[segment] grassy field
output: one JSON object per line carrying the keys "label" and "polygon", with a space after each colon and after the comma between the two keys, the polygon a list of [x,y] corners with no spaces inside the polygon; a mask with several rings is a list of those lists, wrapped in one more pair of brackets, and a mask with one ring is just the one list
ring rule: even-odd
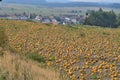
{"label": "grassy field", "polygon": [[41,68],[41,64],[39,64],[30,60],[26,59],[25,58],[18,55],[10,52],[8,51],[4,51],[4,55],[2,56],[0,56],[0,80],[60,80],[59,76],[60,76],[59,72],[46,67],[42,65],[42,66]]}
{"label": "grassy field", "polygon": [[[33,56],[28,56],[28,57],[38,61],[39,57],[39,55],[43,57],[45,61],[45,62],[47,66],[56,67],[59,72],[61,72],[57,75],[59,76],[63,79],[67,80],[66,78],[73,80],[119,80],[120,78],[120,30],[119,28],[115,29],[105,28],[96,27],[80,25],[68,26],[59,25],[47,24],[43,24],[35,22],[18,21],[12,20],[0,20],[0,27],[4,27],[5,28],[5,32],[8,38],[9,45],[9,49],[11,53],[17,53],[20,55],[25,56],[33,54],[36,54]],[[36,71],[32,74],[32,72],[29,74],[33,75],[37,73],[36,77],[37,79],[37,75],[39,76],[39,72],[38,68],[34,67],[29,67],[29,65],[25,68],[28,69],[34,70]],[[48,78],[51,80],[57,80],[58,77],[55,77],[53,72],[53,74],[54,78],[52,79]],[[21,67],[20,69],[16,71],[21,74]],[[28,80],[38,80],[33,77],[33,79],[25,79]],[[16,69],[13,64],[13,66],[12,70]],[[33,63],[26,62],[32,65]],[[23,74],[27,74],[28,73],[22,72]],[[5,61],[10,58],[5,58],[6,59]],[[12,61],[16,61],[16,58],[15,60],[13,59]],[[47,70],[45,74],[48,74]],[[20,76],[18,73],[18,79]],[[11,65],[10,63],[6,66]],[[40,76],[39,80],[41,80],[41,79]],[[42,80],[46,80],[47,79],[44,79],[42,79]],[[22,62],[20,62],[23,66]],[[17,75],[13,75],[16,77]],[[28,64],[24,63],[26,64],[25,66]]]}
{"label": "grassy field", "polygon": [[[55,14],[53,15],[67,14],[67,15],[70,14],[85,15],[86,11],[89,10],[97,10],[100,8],[96,7],[58,7],[54,8],[46,7],[43,6],[43,7],[33,5],[29,5],[17,4],[1,4],[0,14],[8,14],[23,13],[24,12],[29,13],[27,12],[32,13],[44,15],[47,16],[45,15],[50,15]],[[108,11],[113,10],[117,13],[115,14],[119,14],[120,12],[120,8],[107,8],[103,7],[103,10]],[[78,11],[77,13],[71,13],[72,10]],[[80,11],[81,11],[83,12],[79,12]]]}

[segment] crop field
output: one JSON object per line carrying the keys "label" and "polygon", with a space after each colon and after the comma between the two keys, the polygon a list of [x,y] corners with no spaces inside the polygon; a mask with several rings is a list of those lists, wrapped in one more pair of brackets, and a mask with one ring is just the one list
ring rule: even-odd
{"label": "crop field", "polygon": [[24,55],[32,53],[33,54],[38,54],[44,56],[46,60],[47,65],[50,66],[56,66],[59,70],[62,75],[63,79],[67,77],[71,80],[120,80],[120,30],[119,28],[115,29],[103,28],[87,26],[80,25],[68,26],[49,24],[43,24],[35,22],[18,21],[10,20],[0,20],[0,26],[5,27],[6,33],[8,37],[9,41],[9,47],[11,51]]}
{"label": "crop field", "polygon": [[[92,10],[99,10],[99,7],[49,7],[41,6],[31,5],[17,4],[7,4],[3,3],[5,4],[0,4],[0,14],[13,14],[17,13],[18,14],[23,14],[21,13],[25,12],[29,14],[30,13],[34,13],[40,15],[49,16],[47,15],[52,15],[53,14],[58,16],[59,15],[63,14],[64,16],[64,14],[71,15],[85,15],[86,12]],[[108,11],[114,10],[115,13],[118,14],[120,13],[120,8],[111,8],[103,7],[102,6],[103,10]],[[71,11],[77,11],[77,13],[71,13]]]}

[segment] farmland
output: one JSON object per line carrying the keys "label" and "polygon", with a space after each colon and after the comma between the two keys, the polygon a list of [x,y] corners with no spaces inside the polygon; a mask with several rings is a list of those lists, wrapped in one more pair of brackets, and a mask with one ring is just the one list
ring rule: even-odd
{"label": "farmland", "polygon": [[62,26],[64,25],[45,24],[34,22],[19,21],[11,20],[0,20],[0,26],[5,28],[5,32],[8,38],[9,45],[9,49],[11,52],[16,53],[22,55],[33,54],[37,54],[42,56],[45,58],[47,66],[56,66],[61,74],[62,74],[62,78],[66,78],[66,77],[72,80],[119,80],[120,78],[120,30],[119,28],[115,29],[103,28],[91,26],[79,25],[71,25]]}
{"label": "farmland", "polygon": [[[40,15],[46,16],[51,15],[53,14],[58,16],[58,15],[62,14],[62,15],[66,14],[69,15],[67,14],[74,15],[85,15],[86,11],[94,10],[98,10],[100,8],[98,7],[83,7],[85,6],[81,7],[51,7],[41,6],[33,5],[29,5],[25,4],[27,5],[23,4],[14,4],[2,3],[1,5],[0,3],[1,8],[0,6],[0,14],[10,14],[8,15],[12,14],[16,14],[14,13],[19,14],[23,14],[21,13],[25,12],[29,14],[30,13],[34,13]],[[103,10],[108,11],[114,10],[115,13],[118,14],[120,13],[120,8],[111,8],[103,7],[102,6]],[[72,13],[70,12],[74,10],[75,11],[77,11],[77,13]]]}

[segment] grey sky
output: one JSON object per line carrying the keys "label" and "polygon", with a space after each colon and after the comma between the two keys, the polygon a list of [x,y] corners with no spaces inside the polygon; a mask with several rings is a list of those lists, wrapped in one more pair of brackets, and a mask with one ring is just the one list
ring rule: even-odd
{"label": "grey sky", "polygon": [[71,1],[76,1],[89,2],[113,2],[120,3],[120,0],[68,0]]}

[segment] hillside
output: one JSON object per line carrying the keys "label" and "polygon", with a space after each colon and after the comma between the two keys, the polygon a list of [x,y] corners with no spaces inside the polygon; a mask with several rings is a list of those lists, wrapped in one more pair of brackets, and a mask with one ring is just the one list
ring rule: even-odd
{"label": "hillside", "polygon": [[40,6],[53,7],[103,7],[116,8],[120,8],[120,3],[106,3],[106,2],[101,4],[101,2],[81,2],[73,1],[63,0],[65,1],[60,0],[54,1],[56,0],[41,0],[43,1],[39,0],[28,0],[30,1],[24,0],[3,0],[3,3],[12,3],[23,4],[36,5]]}
{"label": "hillside", "polygon": [[24,4],[38,4],[36,5],[41,4],[46,4],[47,3],[46,0],[41,0],[43,1],[39,0],[28,0],[30,1],[26,0],[3,0],[3,2],[7,3],[11,3]]}
{"label": "hillside", "polygon": [[[44,57],[34,54],[28,54],[26,55],[22,54],[24,55],[18,54],[21,52],[16,52],[15,50],[11,50],[9,46],[8,36],[7,35],[6,36],[7,32],[6,30],[10,27],[5,26],[7,27],[0,26],[0,80],[61,80],[60,75],[58,71],[58,70],[55,69],[49,66],[47,66],[46,61],[45,63]],[[1,19],[0,22],[1,24]],[[9,23],[8,24],[9,26]]]}
{"label": "hillside", "polygon": [[[11,20],[0,20],[0,27],[4,27],[5,28],[5,32],[8,38],[9,46],[9,50],[13,53],[17,53],[20,55],[25,56],[31,54],[37,54],[44,57],[45,59],[45,63],[49,66],[55,66],[59,71],[62,78],[65,79],[66,77],[71,79],[74,80],[99,80],[97,79],[103,80],[101,79],[110,80],[119,80],[120,78],[120,30],[119,28],[115,29],[103,28],[89,26],[79,25],[69,26],[57,25],[49,24],[45,24],[34,22],[19,21]],[[38,69],[35,66],[35,68],[33,66],[34,70]]]}
{"label": "hillside", "polygon": [[43,66],[43,68],[39,65],[41,64],[38,64],[35,62],[28,60],[23,57],[20,56],[16,54],[14,54],[8,51],[5,51],[3,56],[0,56],[0,80],[60,80],[59,77],[60,74],[56,71],[56,72],[53,70],[49,68],[44,68]]}

